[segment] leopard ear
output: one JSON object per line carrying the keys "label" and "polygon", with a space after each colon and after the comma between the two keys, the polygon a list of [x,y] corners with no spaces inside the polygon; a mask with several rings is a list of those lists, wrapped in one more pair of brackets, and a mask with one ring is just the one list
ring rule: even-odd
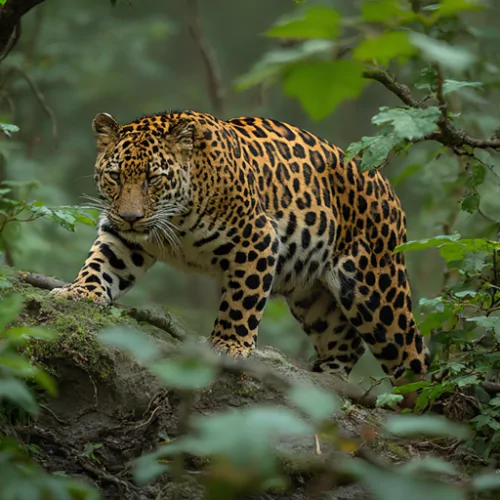
{"label": "leopard ear", "polygon": [[92,127],[97,136],[97,149],[102,152],[117,141],[119,133],[120,127],[119,125],[111,115],[106,113],[99,113],[94,119],[92,123]]}
{"label": "leopard ear", "polygon": [[191,156],[194,146],[195,125],[190,120],[181,120],[173,125],[169,132],[168,139],[171,143],[172,148],[186,160],[188,160]]}

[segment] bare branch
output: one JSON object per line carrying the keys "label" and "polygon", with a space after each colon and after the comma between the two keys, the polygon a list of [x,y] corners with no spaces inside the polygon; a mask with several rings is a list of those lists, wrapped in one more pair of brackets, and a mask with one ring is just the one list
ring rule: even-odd
{"label": "bare branch", "polygon": [[20,271],[19,274],[20,278],[27,283],[35,287],[47,290],[51,290],[55,288],[61,288],[67,285],[67,283],[61,281],[44,275],[24,272]]}
{"label": "bare branch", "polygon": [[190,13],[189,27],[189,31],[199,50],[206,68],[209,94],[215,113],[223,116],[225,105],[225,91],[223,86],[220,68],[218,67],[213,49],[209,44],[203,35],[203,31],[201,26],[198,0],[189,0],[188,5]]}

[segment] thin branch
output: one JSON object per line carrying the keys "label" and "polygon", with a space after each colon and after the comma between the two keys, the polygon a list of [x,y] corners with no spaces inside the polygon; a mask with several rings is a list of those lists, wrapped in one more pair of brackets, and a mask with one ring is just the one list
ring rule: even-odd
{"label": "thin branch", "polygon": [[190,19],[188,25],[190,33],[200,52],[207,72],[208,88],[210,99],[215,112],[220,115],[224,115],[225,101],[225,90],[223,86],[220,68],[217,64],[214,51],[204,36],[200,20],[199,5],[198,0],[188,0],[188,6],[190,14]]}
{"label": "thin branch", "polygon": [[362,71],[365,78],[377,81],[383,85],[407,105],[415,108],[420,107],[418,102],[413,99],[411,89],[407,85],[397,82],[393,76],[382,70],[376,69]]}
{"label": "thin branch", "polygon": [[20,68],[16,68],[16,71],[20,73],[26,81],[30,87],[32,91],[39,103],[42,110],[46,113],[50,120],[52,125],[52,135],[57,142],[58,134],[58,128],[56,119],[55,115],[53,111],[48,104],[43,93],[42,93],[37,84],[31,77],[30,75]]}
{"label": "thin branch", "polygon": [[36,274],[19,271],[20,278],[27,283],[35,287],[47,290],[51,290],[55,288],[62,288],[68,284],[59,280],[46,276],[40,274]]}

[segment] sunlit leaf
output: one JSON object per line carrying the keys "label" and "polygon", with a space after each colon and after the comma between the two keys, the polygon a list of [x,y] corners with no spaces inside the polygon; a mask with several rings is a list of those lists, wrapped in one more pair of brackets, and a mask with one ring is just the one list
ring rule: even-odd
{"label": "sunlit leaf", "polygon": [[18,126],[12,124],[0,123],[0,131],[4,133],[5,135],[9,137],[14,133],[18,132],[20,127],[16,127]]}
{"label": "sunlit leaf", "polygon": [[381,22],[389,24],[397,23],[403,21],[408,21],[414,18],[415,14],[405,5],[399,0],[363,0],[361,8],[362,17],[364,21],[375,22]]}
{"label": "sunlit leaf", "polygon": [[303,14],[285,19],[279,22],[264,34],[269,37],[291,38],[298,39],[311,38],[328,39],[335,38],[339,32],[339,24],[340,16],[338,12],[326,6],[311,6]]}
{"label": "sunlit leaf", "polygon": [[403,396],[398,394],[384,393],[378,395],[376,401],[376,406],[382,408],[395,408],[403,401]]}
{"label": "sunlit leaf", "polygon": [[374,38],[368,38],[362,41],[355,49],[353,53],[354,58],[363,61],[369,61],[374,60],[383,65],[388,64],[390,60],[396,57],[406,58],[416,53],[418,49],[410,42],[406,33],[402,31],[388,31]]}
{"label": "sunlit leaf", "polygon": [[235,82],[236,90],[243,90],[254,85],[270,81],[274,78],[278,77],[286,68],[296,62],[309,59],[314,57],[328,55],[331,51],[334,43],[328,40],[314,39],[312,40],[307,40],[297,46],[286,48],[272,50],[268,52],[245,74],[237,78]]}
{"label": "sunlit leaf", "polygon": [[464,11],[476,10],[480,10],[484,8],[484,4],[483,0],[441,0],[439,6],[437,13],[439,17],[443,17],[457,14]]}
{"label": "sunlit leaf", "polygon": [[[324,118],[334,111],[337,106],[343,101],[357,97],[366,83],[362,76],[363,67],[360,63],[348,60],[309,62],[292,66],[285,74],[283,86],[286,95],[298,98],[304,108],[313,119],[319,120]],[[314,91],[311,91],[311,82],[314,82]]]}

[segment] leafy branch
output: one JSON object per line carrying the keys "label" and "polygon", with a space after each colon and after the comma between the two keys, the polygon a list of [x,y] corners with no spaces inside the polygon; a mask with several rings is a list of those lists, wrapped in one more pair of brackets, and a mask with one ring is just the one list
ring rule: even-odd
{"label": "leafy branch", "polygon": [[[434,131],[423,136],[420,140],[434,140],[452,148],[457,154],[463,154],[458,149],[467,146],[474,148],[491,148],[496,150],[500,150],[500,138],[495,135],[488,139],[482,139],[469,136],[465,131],[455,128],[447,116],[446,110],[447,106],[443,93],[443,79],[440,67],[436,66],[438,78],[437,95],[442,112],[442,117],[437,123],[440,131]],[[363,71],[363,76],[368,79],[376,81],[380,83],[400,99],[403,103],[412,108],[426,108],[425,99],[419,102],[413,97],[411,89],[406,85],[397,81],[393,76],[383,69],[368,69]]]}

